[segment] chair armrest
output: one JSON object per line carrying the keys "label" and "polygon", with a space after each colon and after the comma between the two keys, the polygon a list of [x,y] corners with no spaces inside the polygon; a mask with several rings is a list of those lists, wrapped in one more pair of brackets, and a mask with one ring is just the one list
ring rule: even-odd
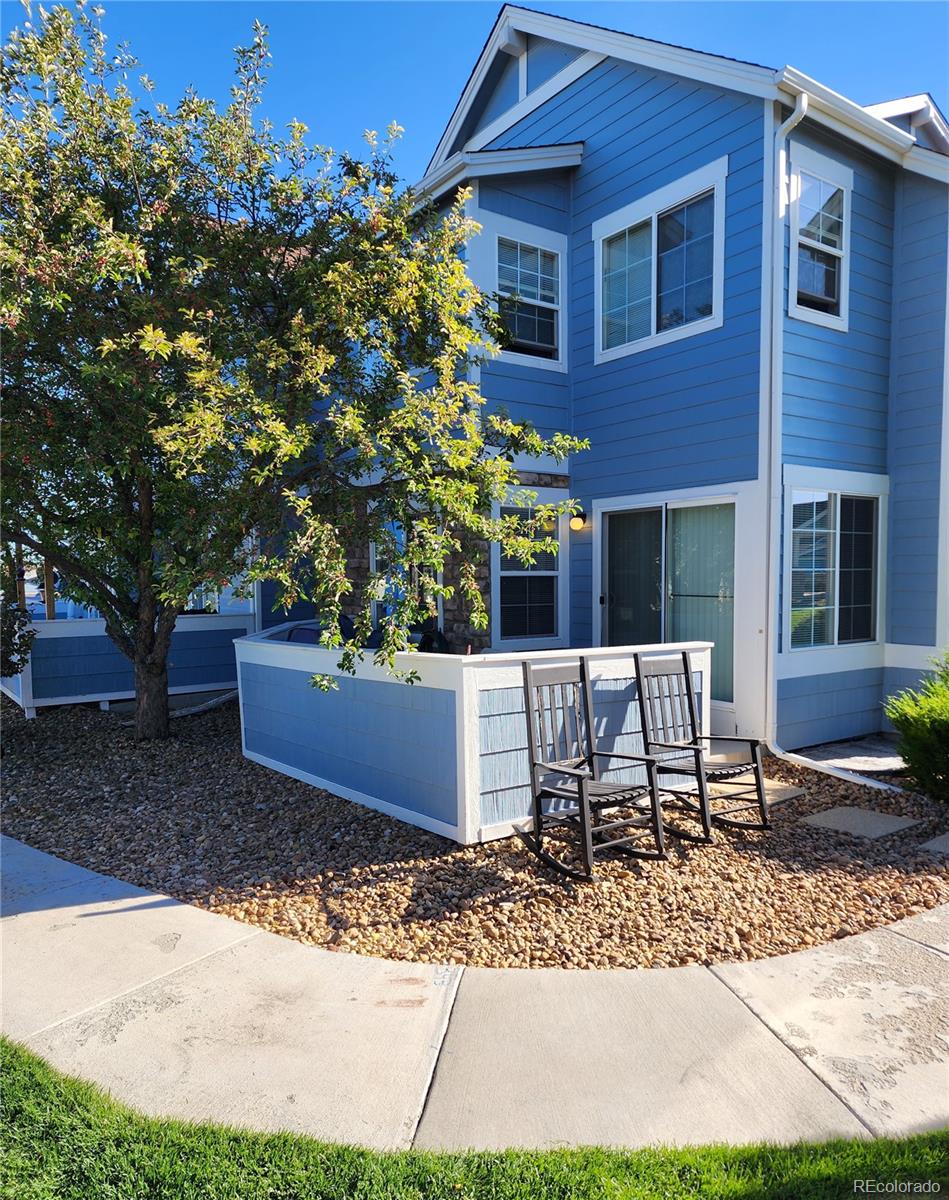
{"label": "chair armrest", "polygon": [[649,744],[651,749],[656,749],[674,751],[689,751],[693,752],[697,751],[701,752],[702,746],[684,742],[674,743],[651,741]]}
{"label": "chair armrest", "polygon": [[577,768],[571,768],[560,764],[537,761],[534,765],[534,770],[544,770],[549,772],[579,779],[587,779],[592,778],[590,771]]}
{"label": "chair armrest", "polygon": [[598,751],[594,751],[591,757],[612,758],[648,765],[657,763],[656,757],[649,755],[635,755],[617,752]]}

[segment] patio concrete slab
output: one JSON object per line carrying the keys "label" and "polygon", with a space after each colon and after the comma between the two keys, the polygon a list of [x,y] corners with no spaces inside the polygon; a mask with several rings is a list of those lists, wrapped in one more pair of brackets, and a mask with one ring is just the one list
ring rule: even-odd
{"label": "patio concrete slab", "polygon": [[892,931],[926,946],[949,955],[949,904],[939,906],[921,914],[898,921],[889,927]]}
{"label": "patio concrete slab", "polygon": [[463,978],[415,1146],[427,1149],[547,1148],[583,1144],[637,1147],[654,1143],[752,1142],[861,1136],[867,1132],[841,1102],[704,967],[674,969],[590,971],[468,969]]}
{"label": "patio concrete slab", "polygon": [[12,1037],[23,1038],[227,946],[256,935],[258,930],[106,877],[88,873],[67,887],[28,896],[28,907],[3,921],[3,1029]]}
{"label": "patio concrete slab", "polygon": [[302,1132],[326,1140],[389,1150],[409,1146],[424,1102],[458,982],[459,969],[379,960],[328,952],[263,932],[27,1040],[27,1044],[62,1070],[96,1081],[122,1100],[147,1113],[270,1130]]}
{"label": "patio concrete slab", "polygon": [[722,965],[711,969],[812,1069],[875,1135],[897,1135],[939,1128],[949,1120],[949,963],[942,955],[885,929],[798,953],[762,961]]}
{"label": "patio concrete slab", "polygon": [[921,849],[927,850],[933,853],[945,855],[949,855],[949,833],[946,833],[929,840],[921,845]]}
{"label": "patio concrete slab", "polygon": [[813,826],[868,839],[877,839],[921,823],[917,819],[895,816],[853,806],[840,806],[802,818],[802,822]]}
{"label": "patio concrete slab", "polygon": [[897,736],[878,735],[843,742],[829,743],[807,748],[796,752],[800,756],[856,773],[864,772],[883,773],[904,770],[905,763],[899,752]]}

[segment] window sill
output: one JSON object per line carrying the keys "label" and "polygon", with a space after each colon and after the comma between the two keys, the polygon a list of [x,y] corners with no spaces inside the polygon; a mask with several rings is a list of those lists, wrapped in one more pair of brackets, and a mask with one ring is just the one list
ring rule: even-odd
{"label": "window sill", "polygon": [[830,314],[792,302],[788,308],[788,314],[790,318],[841,332],[849,332],[849,317]]}
{"label": "window sill", "polygon": [[[495,361],[520,366],[563,373],[567,370],[566,363],[561,359],[552,359],[517,352],[510,350],[502,350]],[[487,365],[490,366],[490,359]]]}
{"label": "window sill", "polygon": [[594,360],[596,364],[606,363],[704,333],[722,327],[723,319],[719,313],[712,316],[652,335],[634,342],[604,350],[597,349]]}
{"label": "window sill", "polygon": [[510,651],[558,649],[565,648],[567,643],[563,637],[557,636],[550,637],[522,638],[504,638],[492,642],[490,651],[500,653]]}
{"label": "window sill", "polygon": [[779,678],[790,678],[882,668],[884,661],[884,644],[881,639],[868,642],[856,642],[814,647],[786,647],[777,657]]}

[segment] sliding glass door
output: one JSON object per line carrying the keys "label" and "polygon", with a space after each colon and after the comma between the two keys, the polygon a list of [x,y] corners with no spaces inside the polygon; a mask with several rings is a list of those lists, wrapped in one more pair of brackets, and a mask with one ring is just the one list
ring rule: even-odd
{"label": "sliding glass door", "polygon": [[662,567],[663,513],[661,507],[611,514],[607,521],[607,601],[608,643],[614,645],[630,645],[656,643],[662,641]]}
{"label": "sliding glass door", "polygon": [[711,699],[730,704],[734,698],[734,574],[735,526],[733,503],[678,506],[673,505],[608,514],[606,525],[606,631],[608,645],[639,644],[663,641],[713,641]]}

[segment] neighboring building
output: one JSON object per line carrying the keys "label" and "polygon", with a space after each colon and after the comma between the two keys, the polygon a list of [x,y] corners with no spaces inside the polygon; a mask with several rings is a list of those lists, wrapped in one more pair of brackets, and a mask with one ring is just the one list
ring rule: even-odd
{"label": "neighboring building", "polygon": [[790,68],[773,70],[509,6],[503,7],[418,190],[437,204],[470,185],[469,214],[483,226],[469,250],[471,278],[485,289],[505,295],[512,343],[479,374],[484,397],[547,433],[562,429],[589,438],[592,448],[564,468],[524,461],[544,498],[575,496],[586,513],[582,530],[560,529],[561,555],[528,571],[492,556],[490,647],[496,651],[701,639],[713,640],[713,729],[765,736],[788,749],[878,730],[884,695],[915,680],[949,638],[949,433],[946,340],[949,233],[949,128],[928,95],[863,108]]}

